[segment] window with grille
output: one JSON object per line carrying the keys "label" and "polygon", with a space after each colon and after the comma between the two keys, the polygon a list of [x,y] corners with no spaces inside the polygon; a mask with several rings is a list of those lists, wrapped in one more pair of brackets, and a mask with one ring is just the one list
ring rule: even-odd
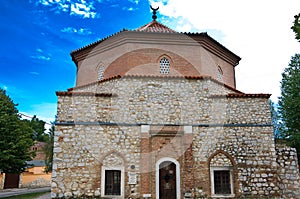
{"label": "window with grille", "polygon": [[101,65],[98,69],[98,80],[102,80],[104,77],[104,67],[102,66]]}
{"label": "window with grille", "polygon": [[217,80],[222,81],[223,81],[223,72],[221,68],[220,69],[220,65],[218,68],[217,75]]}
{"label": "window with grille", "polygon": [[106,170],[105,173],[105,195],[121,195],[121,171],[119,170]]}
{"label": "window with grille", "polygon": [[231,194],[231,190],[230,175],[230,171],[228,170],[216,170],[218,171],[214,171],[214,186],[215,194]]}
{"label": "window with grille", "polygon": [[160,73],[163,74],[169,74],[170,72],[170,61],[166,58],[165,57],[161,59],[160,62]]}
{"label": "window with grille", "polygon": [[214,167],[210,167],[211,191],[211,196],[216,197],[233,197],[235,196],[234,191],[234,186],[233,167],[231,166],[212,166]]}

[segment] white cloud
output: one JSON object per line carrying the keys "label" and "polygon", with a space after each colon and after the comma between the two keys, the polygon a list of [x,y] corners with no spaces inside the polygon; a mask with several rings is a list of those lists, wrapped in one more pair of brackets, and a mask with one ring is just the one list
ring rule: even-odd
{"label": "white cloud", "polygon": [[69,10],[70,4],[71,3],[70,0],[39,0],[35,3],[38,4],[40,4],[44,6],[53,7],[57,9],[58,10],[60,10],[66,12]]}
{"label": "white cloud", "polygon": [[77,29],[73,27],[66,27],[62,29],[61,28],[61,32],[68,33],[75,33],[81,35],[89,35],[93,34],[92,31],[87,28],[81,28]]}
{"label": "white cloud", "polygon": [[61,28],[61,32],[68,33],[73,33],[77,30],[75,28],[71,27],[66,27],[62,29]]}
{"label": "white cloud", "polygon": [[[96,16],[96,12],[91,11],[94,9],[94,8],[92,4],[86,4],[78,3],[73,3],[75,4],[71,4],[71,8],[70,15],[78,15],[83,17],[84,18],[95,18]],[[83,2],[85,3],[85,1],[81,1]]]}
{"label": "white cloud", "polygon": [[84,18],[94,18],[98,16],[95,8],[94,5],[95,2],[100,3],[102,2],[100,0],[96,1],[90,0],[38,0],[37,5],[42,5],[50,8],[51,6],[51,10],[55,12],[56,13],[66,12],[70,14],[71,15],[78,16]]}
{"label": "white cloud", "polygon": [[49,6],[51,4],[47,1],[49,0],[39,0],[39,4],[40,3],[46,6]]}
{"label": "white cloud", "polygon": [[83,35],[89,35],[93,33],[87,28],[81,28],[77,30],[78,34]]}
{"label": "white cloud", "polygon": [[111,4],[113,5],[109,6],[115,8],[121,6],[118,4]]}
{"label": "white cloud", "polygon": [[139,2],[139,0],[128,0],[129,2],[134,3],[137,5]]}
{"label": "white cloud", "polygon": [[59,7],[58,5],[58,9],[64,12],[68,12],[70,7],[70,5],[68,4],[58,3]]}
{"label": "white cloud", "polygon": [[[232,0],[212,0],[208,1],[202,0],[148,0],[154,7],[159,6],[159,11],[161,15],[168,17],[168,25],[180,31],[202,31],[206,32],[233,52],[242,58],[241,62],[236,68],[237,88],[244,92],[254,93],[269,93],[273,94],[272,99],[275,101],[280,94],[280,86],[281,74],[284,68],[287,67],[291,57],[297,52],[299,52],[299,44],[294,38],[294,34],[290,28],[294,19],[294,15],[299,13],[300,1],[296,0],[283,1],[277,0],[254,0],[250,1]],[[214,32],[218,32],[222,34],[214,35]]]}
{"label": "white cloud", "polygon": [[38,48],[37,47],[35,54],[29,57],[33,58],[31,59],[36,59],[40,60],[49,61],[51,59],[49,53],[48,55],[44,55],[44,51],[42,49]]}
{"label": "white cloud", "polygon": [[40,60],[49,61],[51,58],[47,56],[41,55],[34,55],[30,56],[31,58]]}
{"label": "white cloud", "polygon": [[6,85],[1,85],[0,83],[0,88],[1,88],[6,91],[8,88]]}
{"label": "white cloud", "polygon": [[35,75],[39,75],[40,73],[32,71],[33,72],[29,72],[29,74]]}
{"label": "white cloud", "polygon": [[139,8],[128,7],[124,7],[121,9],[129,11],[134,11],[138,9]]}

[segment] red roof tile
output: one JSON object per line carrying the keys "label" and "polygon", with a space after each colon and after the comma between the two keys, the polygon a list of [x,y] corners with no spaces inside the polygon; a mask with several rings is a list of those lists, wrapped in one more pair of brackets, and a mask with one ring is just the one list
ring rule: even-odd
{"label": "red roof tile", "polygon": [[158,22],[154,20],[154,21],[151,22],[143,26],[136,29],[134,30],[137,31],[144,32],[148,32],[165,33],[177,33],[176,31]]}
{"label": "red roof tile", "polygon": [[59,96],[89,96],[104,97],[113,97],[117,96],[117,95],[110,93],[101,93],[85,92],[73,92],[69,91],[65,92],[61,91],[56,92],[56,95]]}
{"label": "red roof tile", "polygon": [[215,98],[268,98],[272,95],[270,94],[253,94],[237,93],[239,94],[235,93],[229,93],[231,94],[223,95],[213,95],[210,97]]}

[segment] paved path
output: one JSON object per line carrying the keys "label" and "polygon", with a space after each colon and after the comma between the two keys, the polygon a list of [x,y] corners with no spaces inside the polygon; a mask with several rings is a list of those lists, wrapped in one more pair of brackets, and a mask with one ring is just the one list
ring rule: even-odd
{"label": "paved path", "polygon": [[50,192],[45,194],[44,194],[34,199],[51,199],[51,193]]}
{"label": "paved path", "polygon": [[[24,194],[31,193],[43,192],[50,191],[50,187],[45,187],[41,188],[37,188],[31,189],[26,188],[12,189],[6,189],[0,190],[0,198],[3,198],[13,196],[20,195]],[[42,199],[50,199],[50,193],[46,193],[49,195],[47,197],[41,198]],[[46,194],[44,195],[46,196]]]}

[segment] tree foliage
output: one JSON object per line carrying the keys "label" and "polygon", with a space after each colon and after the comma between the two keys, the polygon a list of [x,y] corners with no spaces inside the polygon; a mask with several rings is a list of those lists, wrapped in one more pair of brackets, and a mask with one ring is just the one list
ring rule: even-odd
{"label": "tree foliage", "polygon": [[12,101],[9,96],[6,95],[6,91],[0,88],[0,171],[7,173],[20,173],[24,171],[27,165],[25,161],[30,161],[34,155],[34,152],[31,151],[30,148],[34,143],[32,139],[33,131],[29,125],[28,127],[27,123],[19,118],[17,107],[16,109],[17,104]]}
{"label": "tree foliage", "polygon": [[281,139],[282,137],[282,123],[279,116],[278,110],[275,103],[270,100],[269,103],[270,103],[271,115],[272,123],[274,131],[273,134],[274,132],[274,138],[277,139]]}
{"label": "tree foliage", "polygon": [[295,34],[296,39],[300,42],[300,12],[299,14],[294,16],[295,20],[294,19],[293,26],[290,28],[293,30]]}
{"label": "tree foliage", "polygon": [[44,148],[45,156],[45,166],[46,164],[45,171],[46,173],[51,172],[52,172],[53,153],[54,143],[54,134],[55,128],[53,124],[52,123],[50,130],[49,128],[49,133],[48,138],[46,142],[46,144]]}
{"label": "tree foliage", "polygon": [[33,138],[34,141],[46,142],[48,140],[48,136],[49,135],[45,134],[45,121],[41,120],[34,115],[31,120],[25,120],[28,124],[33,130],[34,131]]}
{"label": "tree foliage", "polygon": [[298,160],[300,160],[300,54],[296,54],[296,55],[292,57],[288,67],[284,71],[282,74],[281,89],[281,97],[279,97],[278,108],[279,113],[284,126],[283,131],[283,136],[288,142],[291,146],[296,148],[298,152]]}

